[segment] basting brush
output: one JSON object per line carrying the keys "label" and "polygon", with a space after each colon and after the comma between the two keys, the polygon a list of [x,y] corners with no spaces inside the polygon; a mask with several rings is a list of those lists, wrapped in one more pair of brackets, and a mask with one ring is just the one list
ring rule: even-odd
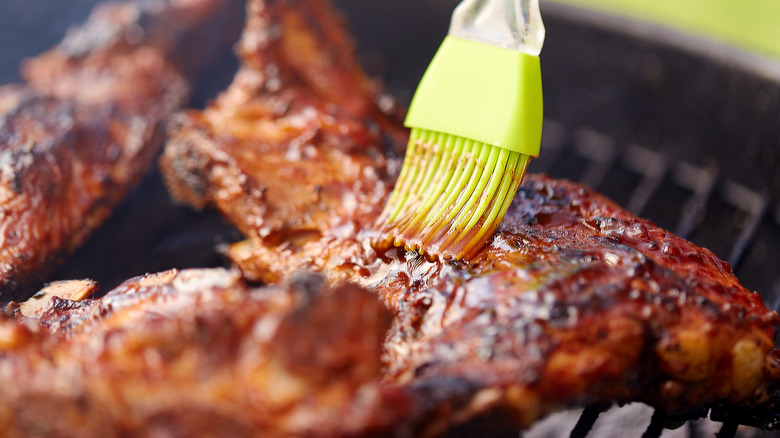
{"label": "basting brush", "polygon": [[403,246],[433,259],[464,259],[478,251],[492,235],[508,209],[532,156],[538,156],[542,130],[542,91],[539,57],[545,34],[537,0],[465,0],[455,9],[448,34],[421,80],[404,124],[412,130],[400,177],[378,220],[381,236],[373,242],[375,247]]}

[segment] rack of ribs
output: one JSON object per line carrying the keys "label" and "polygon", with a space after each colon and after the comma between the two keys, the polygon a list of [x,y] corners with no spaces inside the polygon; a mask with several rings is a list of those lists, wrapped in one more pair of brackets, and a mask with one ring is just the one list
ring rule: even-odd
{"label": "rack of ribs", "polygon": [[[0,301],[26,299],[64,257],[81,244],[94,229],[98,227],[150,167],[164,140],[163,120],[187,101],[188,81],[212,59],[209,51],[201,50],[202,58],[193,58],[189,45],[224,24],[226,11],[235,11],[234,16],[241,17],[232,0],[195,0],[191,1],[126,2],[100,5],[83,26],[71,30],[59,45],[47,52],[26,62],[22,72],[27,83],[0,87],[0,275]],[[222,50],[233,43],[210,36]]]}
{"label": "rack of ribs", "polygon": [[765,401],[775,394],[780,372],[780,352],[774,348],[773,336],[780,319],[736,280],[729,265],[705,250],[625,211],[609,200],[580,185],[529,174],[500,228],[480,253],[467,262],[436,263],[398,249],[380,252],[367,245],[376,229],[374,223],[398,172],[398,152],[408,138],[398,125],[398,109],[359,72],[346,35],[325,1],[305,0],[291,3],[250,0],[250,14],[240,46],[242,66],[229,88],[205,111],[189,111],[175,118],[161,163],[172,195],[200,209],[213,204],[248,237],[226,251],[247,278],[273,284],[303,270],[321,272],[331,284],[355,282],[374,292],[397,316],[385,342],[385,383],[431,388],[429,393],[454,397],[438,418],[445,425],[493,412],[503,412],[519,426],[527,426],[545,414],[568,406],[640,400],[672,414],[718,402],[741,407]]}
{"label": "rack of ribs", "polygon": [[[383,436],[408,421],[413,404],[410,392],[380,384],[382,342],[392,316],[371,294],[352,284],[329,289],[319,276],[303,273],[284,285],[264,288],[249,288],[236,271],[206,270],[168,271],[129,280],[100,299],[75,301],[51,297],[46,306],[9,317],[0,314],[0,381],[0,419],[6,436],[43,437],[194,436]],[[79,291],[82,284],[63,284],[57,294]]]}
{"label": "rack of ribs", "polygon": [[[10,305],[0,318],[0,419],[11,436],[71,436],[436,436],[475,424],[500,431],[529,425],[550,412],[574,406],[642,401],[674,415],[717,404],[736,411],[776,402],[780,377],[780,355],[772,339],[780,318],[737,281],[728,265],[712,254],[630,213],[581,185],[529,174],[500,228],[479,254],[465,262],[433,262],[399,249],[377,251],[370,246],[375,220],[394,184],[407,135],[398,121],[401,110],[361,73],[340,20],[325,0],[250,0],[246,27],[239,48],[243,64],[229,88],[205,111],[186,111],[173,120],[161,165],[172,194],[199,209],[214,205],[247,236],[226,250],[238,269],[171,271],[130,280],[102,298],[81,300],[93,284],[54,285],[23,305]],[[757,426],[778,424],[777,411],[768,410]]]}

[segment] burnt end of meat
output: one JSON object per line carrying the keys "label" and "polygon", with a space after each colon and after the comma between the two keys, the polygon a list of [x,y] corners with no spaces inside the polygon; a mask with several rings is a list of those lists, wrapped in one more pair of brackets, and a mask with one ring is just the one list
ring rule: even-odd
{"label": "burnt end of meat", "polygon": [[149,436],[157,434],[168,436],[385,436],[407,426],[413,398],[401,389],[379,386],[381,344],[389,318],[387,310],[371,294],[355,286],[320,287],[306,300],[292,285],[260,289],[247,288],[237,273],[223,270],[167,271],[130,280],[100,299],[84,301],[82,306],[64,306],[52,302],[33,317],[14,319],[0,317],[0,365],[3,369],[0,416],[8,436]]}
{"label": "burnt end of meat", "polygon": [[[165,148],[167,156],[175,156],[176,160],[166,162],[164,157],[160,164],[165,166],[164,176],[170,195],[180,203],[185,203],[197,209],[201,210],[210,204],[211,196],[209,192],[208,176],[211,172],[212,165],[209,161],[207,156],[198,152],[195,145],[202,140],[198,132],[199,124],[195,121],[198,117],[194,114],[187,113],[174,115],[169,121],[168,126],[169,135]],[[180,132],[187,132],[187,135],[179,135]]]}
{"label": "burnt end of meat", "polygon": [[21,300],[27,297],[66,256],[82,243],[107,217],[150,167],[165,138],[163,123],[171,113],[186,102],[188,93],[187,79],[194,77],[216,57],[216,48],[227,49],[232,43],[217,35],[209,45],[203,44],[196,58],[185,41],[204,39],[202,31],[213,31],[240,16],[241,0],[197,0],[188,2],[162,1],[119,2],[98,6],[83,26],[72,29],[60,45],[23,64],[23,75],[28,83],[0,88],[0,157],[2,192],[0,263],[0,301]]}

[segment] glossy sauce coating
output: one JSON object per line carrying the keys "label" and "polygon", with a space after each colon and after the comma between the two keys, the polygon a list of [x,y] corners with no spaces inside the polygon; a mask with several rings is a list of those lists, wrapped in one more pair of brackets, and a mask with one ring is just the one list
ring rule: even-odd
{"label": "glossy sauce coating", "polygon": [[71,30],[60,44],[40,56],[27,60],[21,70],[27,83],[0,87],[0,302],[27,299],[55,267],[99,226],[149,168],[164,139],[163,121],[185,102],[188,94],[186,78],[208,59],[194,61],[182,55],[181,39],[192,38],[207,25],[213,14],[232,0],[197,0],[186,2],[120,2],[99,6],[84,25]]}
{"label": "glossy sauce coating", "polygon": [[0,419],[5,437],[59,436],[98,437],[143,436],[205,436],[266,437],[312,436],[386,436],[409,427],[417,414],[411,394],[401,388],[383,387],[379,381],[382,341],[392,315],[371,295],[353,284],[329,289],[317,275],[301,274],[284,286],[260,289],[248,287],[237,272],[218,270],[169,271],[128,280],[100,299],[76,302],[57,298],[29,317],[0,314]]}
{"label": "glossy sauce coating", "polygon": [[[438,432],[486,413],[514,425],[527,426],[548,412],[574,405],[641,400],[670,412],[682,412],[718,401],[734,408],[764,402],[774,393],[780,375],[772,335],[780,320],[754,295],[740,286],[729,266],[711,253],[626,212],[612,202],[580,185],[529,174],[492,240],[468,261],[440,263],[397,249],[378,254],[368,243],[377,236],[375,222],[393,185],[400,163],[397,152],[406,142],[392,105],[382,105],[357,69],[339,24],[322,1],[310,0],[289,3],[253,0],[242,46],[243,65],[231,86],[204,112],[191,111],[177,118],[161,164],[172,194],[196,207],[217,206],[248,238],[226,251],[248,278],[274,285],[301,270],[321,272],[331,284],[356,281],[375,293],[397,315],[384,345],[385,384],[404,386],[439,410],[429,430]],[[342,94],[332,95],[319,86],[335,83]]]}

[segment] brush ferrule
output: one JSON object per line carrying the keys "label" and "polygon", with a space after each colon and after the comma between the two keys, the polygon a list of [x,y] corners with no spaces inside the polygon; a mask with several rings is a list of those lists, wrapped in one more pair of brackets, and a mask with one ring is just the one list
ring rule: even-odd
{"label": "brush ferrule", "polygon": [[464,0],[454,11],[449,31],[449,35],[473,41],[522,52],[536,57],[540,54],[545,39],[545,30],[540,13],[538,0]]}

